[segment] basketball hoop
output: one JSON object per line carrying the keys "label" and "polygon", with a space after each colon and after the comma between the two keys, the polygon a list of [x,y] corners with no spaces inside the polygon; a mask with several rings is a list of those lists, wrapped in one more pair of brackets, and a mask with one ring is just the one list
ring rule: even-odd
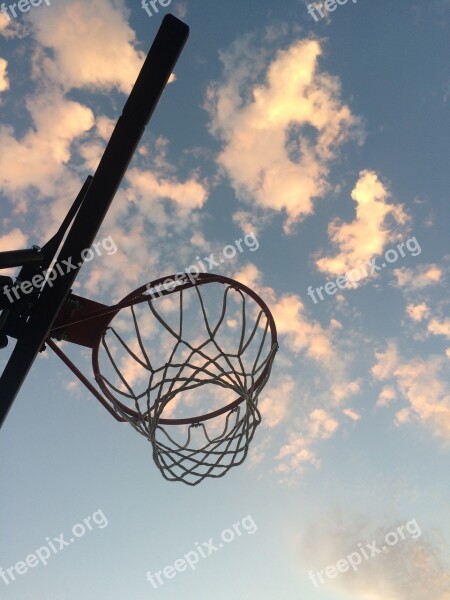
{"label": "basketball hoop", "polygon": [[[92,357],[94,376],[104,396],[98,398],[118,420],[126,421],[152,443],[154,462],[166,479],[196,485],[206,478],[216,478],[225,475],[231,467],[241,464],[245,459],[256,428],[262,420],[258,407],[259,394],[267,383],[278,346],[275,322],[266,304],[252,289],[230,278],[209,274],[175,276],[159,279],[131,293],[115,306],[98,308],[96,303],[85,304],[77,296],[71,319],[62,325],[61,317],[51,335],[93,347]],[[80,374],[61,350],[50,340],[49,344],[76,374]],[[235,397],[229,402],[230,392]]]}

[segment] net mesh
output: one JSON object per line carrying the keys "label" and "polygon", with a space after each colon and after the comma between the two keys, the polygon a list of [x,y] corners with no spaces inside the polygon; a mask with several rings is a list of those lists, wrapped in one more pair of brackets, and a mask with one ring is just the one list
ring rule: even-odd
{"label": "net mesh", "polygon": [[[196,485],[206,478],[222,477],[234,466],[241,464],[247,456],[249,445],[261,420],[257,398],[267,382],[278,346],[274,343],[270,328],[270,314],[240,289],[218,282],[174,291],[169,298],[150,295],[147,299],[120,311],[120,318],[116,326],[110,325],[101,338],[102,367],[97,379],[120,415],[152,443],[154,461],[165,479]],[[197,414],[209,413],[208,419],[192,418],[193,411]]]}

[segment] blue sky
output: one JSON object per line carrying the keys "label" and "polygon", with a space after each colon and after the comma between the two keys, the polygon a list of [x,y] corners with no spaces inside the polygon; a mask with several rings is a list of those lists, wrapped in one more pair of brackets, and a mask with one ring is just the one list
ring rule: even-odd
{"label": "blue sky", "polygon": [[[93,172],[164,14],[171,12],[190,25],[190,37],[97,239],[114,239],[115,252],[103,252],[83,267],[74,292],[110,305],[147,281],[185,269],[198,256],[221,255],[224,247],[253,234],[259,243],[217,266],[216,271],[248,285],[264,298],[276,319],[280,346],[270,381],[259,398],[262,417],[246,461],[222,478],[191,487],[165,481],[153,464],[150,444],[127,424],[117,424],[49,350],[39,356],[0,434],[0,569],[0,597],[13,600],[150,599],[207,598],[341,600],[445,600],[450,598],[450,519],[448,477],[450,431],[449,200],[448,140],[450,132],[449,1],[350,1],[315,21],[304,2],[174,0],[150,18],[137,0],[53,0],[9,21],[0,15],[0,251],[42,245],[57,228],[87,175]],[[218,549],[156,586],[146,579],[198,549],[212,546]],[[20,562],[61,535],[74,541],[20,575]],[[64,344],[64,349],[86,373],[91,368],[88,350]],[[335,565],[357,551],[362,564],[338,572]],[[369,556],[368,545],[396,537],[390,549]],[[89,517],[90,528],[76,540],[73,527]],[[0,356],[3,367],[12,349],[12,342]]]}

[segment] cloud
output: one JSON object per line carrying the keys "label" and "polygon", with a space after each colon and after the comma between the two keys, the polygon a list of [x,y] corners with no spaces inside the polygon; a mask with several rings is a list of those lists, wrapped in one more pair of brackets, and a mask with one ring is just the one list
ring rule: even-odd
{"label": "cloud", "polygon": [[351,195],[356,205],[356,215],[354,220],[348,223],[342,223],[338,220],[332,221],[327,229],[331,243],[339,250],[334,256],[323,257],[316,260],[316,266],[320,271],[334,276],[341,275],[352,269],[358,269],[362,281],[370,276],[370,268],[358,267],[358,263],[367,263],[375,256],[380,255],[388,243],[399,239],[399,230],[395,231],[395,226],[404,225],[408,219],[403,206],[387,203],[390,196],[389,190],[380,180],[377,174],[372,171],[362,171]]}
{"label": "cloud", "polygon": [[[284,369],[284,374],[274,378],[262,400],[263,422],[271,428],[281,425],[287,427],[283,435],[289,441],[276,451],[276,464],[275,471],[280,477],[281,483],[291,485],[296,483],[307,467],[319,468],[320,460],[317,454],[317,444],[331,438],[340,426],[339,419],[343,414],[347,419],[356,420],[360,417],[356,412],[342,407],[345,400],[359,392],[362,380],[348,381],[346,377],[346,364],[338,347],[336,336],[340,330],[340,324],[333,319],[327,329],[308,317],[301,298],[294,294],[277,294],[273,288],[263,286],[263,275],[254,264],[248,264],[231,276],[257,292],[268,305],[275,319],[281,348],[275,360],[279,373]],[[295,358],[302,354],[312,362],[304,361],[306,370],[303,377]],[[267,444],[258,448],[256,463],[269,453]],[[318,377],[314,384],[309,378],[314,378],[310,368],[317,370]],[[285,372],[295,366],[295,377]],[[295,388],[296,394],[295,403],[291,395]],[[302,414],[308,414],[307,419],[298,416]],[[321,389],[309,390],[310,385]]]}
{"label": "cloud", "polygon": [[12,19],[8,19],[3,13],[0,13],[0,37],[4,37],[6,39],[11,39],[17,37],[24,37],[26,33],[24,33],[27,28],[24,23],[17,20]]}
{"label": "cloud", "polygon": [[[406,518],[401,522],[383,523],[367,515],[336,511],[331,514],[321,514],[319,519],[310,523],[298,537],[299,564],[302,570],[312,570],[316,577],[309,576],[311,589],[331,593],[335,592],[349,600],[387,600],[421,600],[427,598],[450,600],[450,566],[446,558],[448,549],[443,537],[431,531],[423,531],[420,522],[413,518]],[[353,553],[353,563],[358,563],[357,553],[361,562],[354,570],[347,562],[348,571],[340,572],[335,567],[333,578],[326,577],[325,571],[329,565],[336,567],[339,561],[345,560]],[[378,550],[373,557],[372,548]]]}
{"label": "cloud", "polygon": [[263,419],[264,425],[270,428],[274,428],[283,422],[289,416],[289,407],[295,387],[294,380],[290,377],[285,377],[283,380],[277,379],[264,390],[263,397],[259,404],[259,408]]}
{"label": "cloud", "polygon": [[188,211],[201,208],[204,204],[208,195],[208,191],[204,184],[193,177],[183,183],[173,178],[157,177],[153,172],[140,170],[135,168],[128,171],[126,177],[128,183],[136,196],[138,202],[151,203],[157,199],[166,199],[171,200],[178,209]]}
{"label": "cloud", "polygon": [[298,296],[293,294],[289,294],[281,297],[277,303],[273,308],[273,313],[279,333],[285,335],[287,343],[291,350],[296,353],[305,350],[309,357],[319,361],[332,358],[334,354],[334,350],[330,336],[322,327],[319,323],[308,319],[304,313],[304,305]]}
{"label": "cloud", "polygon": [[232,276],[256,291],[268,302],[277,326],[278,334],[284,337],[286,346],[295,354],[305,352],[308,357],[320,364],[327,364],[333,360],[337,365],[338,357],[334,348],[333,338],[335,330],[332,323],[328,329],[324,329],[318,321],[311,320],[307,317],[304,304],[297,294],[285,294],[278,297],[273,289],[262,286],[262,274],[254,264],[248,264]]}
{"label": "cloud", "polygon": [[[122,0],[66,0],[52,6],[52,11],[31,11],[29,19],[35,39],[31,56],[35,88],[23,101],[30,118],[28,128],[19,134],[10,126],[0,127],[0,188],[14,204],[15,214],[27,214],[34,226],[34,237],[48,239],[62,220],[82,184],[83,171],[92,173],[96,168],[116,120],[104,114],[96,114],[79,99],[83,90],[105,93],[115,89],[128,94],[146,56],[138,50],[136,36],[128,23],[129,11]],[[104,229],[116,242],[119,249],[114,259],[115,268],[109,268],[110,257],[99,257],[83,270],[75,285],[76,292],[96,295],[113,290],[116,299],[146,281],[172,260],[186,262],[185,256],[189,250],[181,232],[192,238],[199,234],[199,217],[192,213],[205,204],[208,196],[208,184],[195,172],[180,177],[177,170],[166,158],[167,140],[158,137],[154,151],[141,144],[135,160],[135,169],[129,172],[105,220]],[[75,90],[77,101],[68,97]],[[165,261],[156,266],[164,253]]]}
{"label": "cloud", "polygon": [[3,92],[7,91],[9,88],[9,81],[7,73],[7,69],[8,63],[5,59],[0,57],[0,93]]}
{"label": "cloud", "polygon": [[289,437],[288,443],[283,446],[276,457],[277,460],[280,461],[276,468],[276,472],[281,475],[287,477],[280,482],[287,482],[292,481],[292,474],[299,475],[303,474],[306,466],[312,466],[319,469],[320,462],[314,450],[310,449],[307,440],[298,437],[293,432]]}
{"label": "cloud", "polygon": [[332,436],[338,427],[338,422],[334,419],[323,409],[315,409],[310,414],[309,435],[311,439],[327,439]]}
{"label": "cloud", "polygon": [[[67,91],[73,88],[107,91],[114,87],[128,95],[136,79],[145,57],[144,53],[136,49],[136,35],[127,22],[129,11],[125,8],[123,0],[74,0],[67,2],[54,4],[51,11],[33,11],[29,18],[34,23],[36,40],[46,52],[38,51],[34,63],[34,77],[46,79],[58,84]],[[51,55],[46,50],[51,50]]]}
{"label": "cloud", "polygon": [[429,286],[438,284],[442,281],[443,271],[437,264],[429,264],[427,265],[420,265],[414,268],[408,268],[404,267],[394,270],[393,273],[396,279],[396,287],[405,289],[405,291],[414,291],[422,289]]}
{"label": "cloud", "polygon": [[380,407],[384,407],[396,400],[397,396],[394,388],[390,386],[385,386],[381,391],[378,397],[377,401],[376,406]]}
{"label": "cloud", "polygon": [[347,416],[349,418],[354,421],[358,421],[361,417],[359,414],[354,411],[350,409],[344,409],[343,412],[343,414]]}
{"label": "cloud", "polygon": [[6,234],[1,236],[0,237],[0,252],[18,249],[22,249],[26,247],[28,243],[28,239],[27,235],[23,233],[20,229],[16,228]]}
{"label": "cloud", "polygon": [[282,446],[275,459],[280,462],[275,469],[278,474],[282,475],[282,482],[289,483],[293,480],[292,475],[301,475],[304,471],[307,465],[319,468],[320,462],[313,448],[313,444],[320,440],[325,440],[331,438],[339,427],[339,423],[325,409],[314,409],[309,414],[305,424],[305,430],[303,435],[299,435],[298,432],[291,432],[288,437],[288,443]]}
{"label": "cloud", "polygon": [[417,322],[421,321],[426,318],[429,313],[429,306],[424,302],[419,304],[415,305],[411,303],[407,305],[406,310],[408,315],[412,320]]}
{"label": "cloud", "polygon": [[433,356],[426,359],[420,359],[416,358],[409,361],[403,361],[399,355],[395,344],[391,342],[387,347],[385,352],[376,352],[377,363],[372,367],[372,376],[379,381],[388,382],[398,390],[398,395],[408,402],[408,412],[400,410],[397,414],[397,423],[401,424],[414,419],[420,422],[437,437],[446,443],[450,442],[450,384],[445,375],[448,371],[447,357]]}
{"label": "cloud", "polygon": [[337,382],[332,385],[331,390],[334,399],[339,403],[343,400],[359,392],[361,388],[362,381],[359,379],[354,381],[346,382]]}
{"label": "cloud", "polygon": [[[0,235],[0,252],[24,249],[28,247],[28,236],[17,227],[3,235]],[[12,277],[16,274],[17,268],[9,268],[7,269],[1,269],[1,276],[8,276]]]}
{"label": "cloud", "polygon": [[[90,130],[95,121],[91,109],[73,100],[68,100],[64,95],[75,89],[86,89],[92,91],[109,91],[114,88],[128,94],[143,62],[144,54],[135,48],[136,38],[127,21],[129,12],[122,0],[72,0],[55,4],[51,10],[32,10],[27,17],[36,41],[32,56],[32,77],[36,83],[36,93],[25,98],[25,104],[31,119],[31,128],[20,137],[16,137],[11,127],[3,127],[0,131],[0,143],[3,150],[0,160],[0,186],[18,201],[23,201],[25,192],[33,186],[43,195],[54,196],[56,190],[69,189],[70,194],[77,185],[78,177],[66,167],[73,155],[72,142]],[[102,146],[81,148],[87,165],[93,167],[101,152]],[[105,134],[108,128],[106,117],[99,117],[99,134]],[[3,69],[3,62],[0,66],[0,89],[5,87]]]}
{"label": "cloud", "polygon": [[[166,160],[167,141],[158,138],[152,148],[141,157],[139,166],[128,170],[122,188],[118,193],[105,220],[104,228],[113,238],[119,250],[114,256],[114,269],[109,269],[106,262],[109,258],[105,257],[94,262],[85,272],[89,275],[83,284],[90,294],[113,289],[116,300],[138,286],[164,274],[168,275],[188,266],[197,252],[192,250],[192,244],[197,244],[204,252],[208,245],[199,228],[199,210],[206,204],[209,194],[208,183],[193,172],[182,178],[178,175],[177,169]],[[95,140],[83,145],[81,152],[85,159],[93,163],[98,159],[98,144]],[[97,135],[107,137],[111,124],[102,118],[97,128]]]}
{"label": "cloud", "polygon": [[63,99],[59,94],[45,94],[27,100],[27,106],[34,126],[20,139],[15,139],[13,129],[7,126],[0,127],[0,143],[2,150],[0,157],[0,185],[6,193],[10,193],[12,196],[33,186],[43,195],[54,196],[59,188],[58,180],[64,173],[64,165],[68,163],[72,155],[71,146],[73,140],[87,132],[94,125],[94,118],[91,110],[77,102]]}
{"label": "cloud", "polygon": [[450,319],[448,318],[441,321],[433,317],[428,323],[427,328],[429,332],[435,335],[440,335],[444,336],[448,339],[450,339]]}
{"label": "cloud", "polygon": [[396,344],[392,341],[388,343],[385,352],[375,352],[375,356],[378,362],[372,367],[371,372],[375,379],[382,381],[392,377],[399,363],[399,356]]}
{"label": "cloud", "polygon": [[217,163],[228,176],[238,198],[261,209],[286,213],[285,231],[289,232],[295,222],[313,213],[315,200],[325,194],[330,187],[327,181],[330,165],[343,143],[355,136],[358,121],[340,98],[340,88],[338,80],[319,69],[318,61],[322,51],[320,43],[315,40],[298,40],[285,50],[281,50],[271,59],[254,45],[249,37],[236,42],[228,51],[221,54],[225,74],[223,82],[212,84],[208,90],[206,106],[211,118],[210,131],[223,142],[223,147],[217,158]]}
{"label": "cloud", "polygon": [[[335,369],[340,371],[343,365],[335,348],[336,321],[332,320],[326,330],[319,322],[308,318],[304,303],[298,295],[290,293],[278,296],[273,288],[265,287],[262,282],[262,274],[256,265],[249,263],[231,276],[254,290],[268,303],[276,323],[279,336],[283,336],[285,344],[289,350],[295,354],[303,352],[311,359],[320,365],[325,366],[332,361]],[[348,388],[353,394],[356,390],[353,384]]]}
{"label": "cloud", "polygon": [[269,221],[268,214],[260,214],[256,215],[255,212],[247,211],[244,210],[234,211],[233,218],[233,222],[241,229],[244,234],[248,234],[253,233],[257,236],[261,230],[265,228]]}
{"label": "cloud", "polygon": [[411,420],[413,415],[412,411],[408,408],[404,408],[400,410],[395,414],[395,422],[397,425],[401,425],[406,423],[410,421]]}

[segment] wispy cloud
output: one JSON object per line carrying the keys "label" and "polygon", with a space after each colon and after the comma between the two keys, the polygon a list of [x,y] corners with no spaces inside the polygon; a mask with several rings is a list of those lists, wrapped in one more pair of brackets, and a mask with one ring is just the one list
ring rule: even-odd
{"label": "wispy cloud", "polygon": [[382,541],[387,534],[395,532],[400,523],[409,523],[413,521],[419,527],[411,528],[416,538],[407,535],[385,552],[378,552],[371,558],[371,553],[366,547],[366,552],[370,559],[363,560],[356,571],[350,568],[333,579],[325,578],[325,583],[320,585],[322,590],[342,594],[349,600],[366,598],[372,600],[422,600],[427,597],[442,600],[449,600],[450,574],[450,566],[448,562],[448,548],[443,538],[433,531],[425,531],[415,519],[408,518],[398,521],[383,522],[371,516],[335,510],[310,523],[298,537],[299,565],[302,570],[323,571],[329,565],[334,565],[351,553],[360,551],[365,543],[370,544],[375,540],[377,549],[381,549]]}
{"label": "wispy cloud", "polygon": [[[413,419],[419,421],[436,436],[446,443],[450,443],[450,385],[446,376],[448,369],[448,358],[441,356],[431,356],[427,358],[415,358],[409,361],[402,359],[394,342],[390,342],[384,351],[376,352],[377,363],[372,367],[372,374],[375,379],[387,383],[398,391],[398,397],[407,402],[409,406],[399,408],[403,412],[397,413],[397,423],[402,424]],[[379,401],[379,405],[387,404]],[[406,413],[404,408],[409,409]]]}
{"label": "wispy cloud", "polygon": [[406,291],[413,291],[422,289],[428,286],[436,285],[441,282],[443,275],[443,269],[436,264],[432,263],[432,264],[423,265],[413,268],[402,267],[393,271],[396,281],[395,285],[400,288],[402,288]]}

